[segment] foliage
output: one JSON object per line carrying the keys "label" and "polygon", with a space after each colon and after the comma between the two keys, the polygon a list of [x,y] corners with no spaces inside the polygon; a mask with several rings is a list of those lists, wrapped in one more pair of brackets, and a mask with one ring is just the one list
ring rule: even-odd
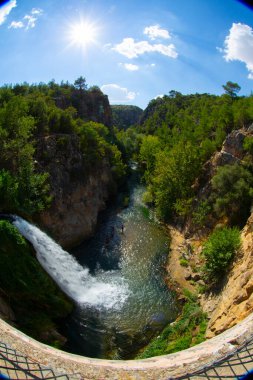
{"label": "foliage", "polygon": [[180,262],[180,265],[184,267],[188,267],[189,265],[189,263],[187,259],[183,258],[181,258],[179,262]]}
{"label": "foliage", "polygon": [[209,200],[204,200],[199,202],[198,206],[194,212],[192,213],[193,219],[194,224],[200,227],[203,227],[205,224],[207,217],[211,212],[212,211],[212,207]]}
{"label": "foliage", "polygon": [[246,137],[245,137],[243,145],[244,150],[251,154],[252,156],[253,154],[253,138],[252,136],[248,136]]}
{"label": "foliage", "polygon": [[216,173],[211,181],[213,190],[212,198],[214,210],[218,216],[229,216],[232,221],[237,219],[239,215],[241,220],[245,221],[249,214],[250,206],[252,199],[252,195],[253,177],[249,170],[238,164],[226,165],[218,168]]}
{"label": "foliage", "polygon": [[121,129],[125,130],[130,127],[138,123],[142,115],[143,111],[142,109],[136,106],[130,105],[112,105],[111,108],[112,108],[113,124],[117,129],[121,130]]}
{"label": "foliage", "polygon": [[70,313],[72,307],[70,302],[62,292],[58,288],[53,281],[42,268],[36,259],[34,251],[31,247],[12,224],[6,221],[0,221],[0,238],[1,242],[0,251],[0,265],[1,269],[0,276],[0,287],[3,293],[8,296],[8,301],[14,312],[20,329],[37,339],[40,339],[48,343],[52,344],[54,339],[49,332],[56,328],[54,321],[65,316]]}
{"label": "foliage", "polygon": [[[77,135],[85,164],[86,174],[103,164],[110,167],[116,181],[121,182],[125,175],[125,167],[120,150],[120,143],[110,127],[110,109],[107,97],[95,87],[88,89],[85,78],[79,77],[73,85],[63,82],[59,85],[53,80],[46,84],[30,85],[26,83],[18,85],[0,87],[0,195],[0,207],[1,211],[30,215],[41,211],[49,206],[51,201],[49,184],[50,180],[49,175],[43,170],[37,150],[41,140],[46,139],[48,134],[56,134],[61,135],[57,141],[58,149],[64,151],[65,147],[65,142],[69,140],[65,135]],[[107,122],[107,126],[99,122],[99,120]]]}
{"label": "foliage", "polygon": [[155,171],[155,176],[153,180],[153,191],[155,195],[155,201],[158,213],[164,220],[169,220],[175,212],[177,207],[179,207],[179,202],[191,198],[192,194],[191,185],[198,174],[200,169],[199,149],[189,142],[184,143],[180,142],[167,152],[165,151],[160,152],[157,156],[157,161]]}
{"label": "foliage", "polygon": [[214,283],[225,273],[236,252],[239,248],[241,243],[240,238],[240,231],[236,228],[229,228],[225,227],[223,228],[214,230],[214,231],[209,237],[203,247],[202,253],[205,259],[205,265],[203,269],[210,283]]}
{"label": "foliage", "polygon": [[196,297],[188,292],[186,295],[187,300],[178,319],[172,324],[168,325],[158,337],[153,340],[137,358],[142,359],[160,355],[164,355],[179,351],[190,347],[200,343],[205,340],[205,333],[208,321],[206,314],[202,310],[197,301]]}
{"label": "foliage", "polygon": [[232,97],[236,97],[238,92],[242,89],[241,88],[238,84],[234,82],[228,81],[225,86],[224,84],[223,86],[222,86],[225,91],[226,94]]}
{"label": "foliage", "polygon": [[[143,170],[143,177],[148,187],[146,196],[148,203],[154,203],[159,217],[169,222],[174,217],[184,218],[190,215],[198,226],[202,226],[206,221],[208,214],[214,216],[213,209],[218,210],[216,199],[219,195],[219,189],[213,187],[210,199],[203,201],[196,209],[196,191],[200,186],[195,186],[200,175],[203,165],[222,144],[227,134],[236,128],[247,127],[253,122],[253,97],[243,97],[235,96],[239,89],[239,85],[228,81],[226,88],[230,95],[217,96],[208,94],[198,94],[184,95],[176,91],[170,91],[169,95],[152,100],[144,111],[139,125],[134,128],[133,139],[140,139],[138,160]],[[246,212],[233,223],[242,224],[249,212],[249,197],[250,191],[245,187],[251,186],[248,180],[243,176],[246,185],[238,183],[232,187],[238,207],[243,207]],[[247,137],[245,143],[245,149],[251,152],[250,143]],[[252,171],[251,158],[247,163],[249,171]]]}

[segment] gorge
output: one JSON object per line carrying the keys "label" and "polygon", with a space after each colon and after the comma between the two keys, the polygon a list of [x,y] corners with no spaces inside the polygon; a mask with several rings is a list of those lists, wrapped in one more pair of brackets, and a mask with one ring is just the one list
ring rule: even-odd
{"label": "gorge", "polygon": [[[16,88],[2,89],[2,147],[0,181],[0,205],[2,214],[20,215],[13,223],[33,246],[41,264],[66,294],[67,298],[56,288],[50,288],[50,297],[60,303],[54,311],[53,300],[47,303],[44,295],[39,295],[34,325],[29,318],[29,310],[23,311],[35,298],[30,283],[19,268],[30,267],[29,278],[34,264],[34,249],[5,221],[0,222],[1,234],[10,240],[2,240],[1,253],[3,272],[9,273],[12,267],[11,280],[1,274],[1,313],[5,319],[44,342],[90,357],[117,359],[132,359],[150,342],[159,346],[159,350],[151,348],[152,356],[188,347],[203,340],[205,324],[199,302],[210,320],[206,336],[210,337],[234,325],[251,312],[250,257],[243,267],[243,296],[238,298],[238,291],[225,303],[222,293],[230,279],[230,272],[244,254],[242,250],[233,249],[224,266],[216,262],[217,274],[207,266],[207,258],[202,255],[206,243],[216,230],[238,231],[244,226],[249,216],[252,197],[252,131],[253,111],[251,98],[232,98],[226,94],[219,97],[206,94],[184,95],[172,91],[169,95],[152,101],[143,113],[137,110],[139,121],[135,126],[125,126],[128,118],[124,116],[124,129],[113,127],[110,117],[110,106],[106,97],[97,89],[77,90],[73,85],[55,85],[52,89],[46,84],[38,100],[38,88],[24,87],[22,95],[15,95]],[[164,279],[169,243],[166,230],[168,223],[186,236],[186,243],[177,248],[176,259],[185,284],[195,295],[181,296],[181,305],[177,306],[174,295],[166,288]],[[145,186],[131,182],[128,164],[132,159],[137,160]],[[250,224],[241,236],[243,245],[248,240],[247,255],[251,255]],[[178,311],[192,309],[188,321],[182,324],[180,315],[174,324]],[[130,182],[130,194],[124,193],[120,204],[116,196],[125,190],[127,177]],[[242,310],[236,319],[225,313],[224,308]],[[36,280],[49,281],[45,274],[35,274]],[[21,265],[20,260],[25,256],[30,264]],[[119,116],[130,108],[120,107]],[[57,99],[50,98],[52,91],[58,94]],[[37,290],[45,286],[37,283]],[[218,300],[212,295],[219,292]],[[172,278],[174,268],[170,267]],[[71,255],[64,250],[71,250]]]}

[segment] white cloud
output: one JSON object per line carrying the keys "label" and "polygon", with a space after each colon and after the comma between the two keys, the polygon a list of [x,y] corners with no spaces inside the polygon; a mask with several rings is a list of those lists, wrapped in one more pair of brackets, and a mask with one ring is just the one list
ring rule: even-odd
{"label": "white cloud", "polygon": [[101,87],[102,92],[103,92],[108,96],[111,103],[120,103],[129,102],[135,99],[137,95],[137,93],[130,91],[127,88],[123,87],[118,86],[120,85],[114,84],[106,84]]}
{"label": "white cloud", "polygon": [[158,44],[151,44],[147,41],[143,41],[137,42],[132,38],[124,38],[122,42],[121,43],[116,45],[113,49],[114,50],[123,55],[131,59],[132,58],[136,58],[140,55],[145,54],[143,53],[157,52],[172,58],[177,58],[178,54],[176,51],[175,46],[172,44],[168,45]]}
{"label": "white cloud", "polygon": [[253,80],[253,29],[249,26],[245,24],[237,23],[233,23],[228,35],[226,38],[224,43],[225,47],[223,51],[225,53],[224,57],[226,61],[230,61],[237,60],[242,62],[246,64],[247,69],[249,72],[248,78]]}
{"label": "white cloud", "polygon": [[11,28],[15,29],[22,28],[24,27],[24,23],[21,21],[12,21],[10,25],[8,26],[9,30]]}
{"label": "white cloud", "polygon": [[7,17],[13,8],[17,6],[16,0],[12,0],[10,1],[4,5],[3,4],[0,8],[0,25],[2,25],[5,21]]}
{"label": "white cloud", "polygon": [[126,70],[131,71],[137,71],[139,70],[139,66],[134,64],[128,63],[122,64],[124,63],[120,63],[120,66],[124,67]]}
{"label": "white cloud", "polygon": [[168,31],[168,30],[160,28],[160,25],[156,24],[158,25],[153,25],[145,28],[143,32],[146,35],[152,40],[154,40],[158,38],[168,39],[172,38],[171,37]]}
{"label": "white cloud", "polygon": [[36,24],[37,19],[38,18],[32,15],[25,15],[24,18],[24,20],[28,20],[27,21],[26,29],[34,28]]}
{"label": "white cloud", "polygon": [[31,14],[34,15],[41,15],[43,12],[43,10],[39,8],[32,8]]}
{"label": "white cloud", "polygon": [[43,13],[43,10],[39,8],[32,8],[31,12],[23,17],[22,21],[12,21],[8,28],[13,28],[15,29],[20,28],[24,28],[27,30],[35,27],[38,19]]}

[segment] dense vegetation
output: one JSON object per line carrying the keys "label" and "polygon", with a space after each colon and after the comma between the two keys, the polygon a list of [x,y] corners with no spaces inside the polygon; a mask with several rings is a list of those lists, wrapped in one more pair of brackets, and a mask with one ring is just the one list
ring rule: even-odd
{"label": "dense vegetation", "polygon": [[92,87],[88,89],[84,78],[79,77],[73,85],[66,83],[57,84],[53,81],[47,84],[31,85],[26,84],[3,86],[0,91],[0,211],[16,213],[27,216],[41,211],[49,205],[51,200],[48,175],[40,164],[39,159],[36,155],[37,146],[40,140],[54,134],[76,135],[80,142],[80,147],[86,167],[87,174],[104,160],[109,162],[116,180],[120,180],[125,173],[125,166],[122,161],[121,154],[116,145],[117,142],[111,126],[111,110],[107,98],[98,87]]}
{"label": "dense vegetation", "polygon": [[13,225],[6,221],[0,221],[0,239],[1,243],[0,250],[0,265],[1,269],[0,284],[1,295],[4,296],[8,295],[8,302],[15,314],[15,321],[21,330],[27,333],[31,336],[42,341],[58,346],[62,343],[59,339],[60,335],[56,333],[56,322],[70,313],[72,306],[70,302],[54,283],[41,267],[35,256],[35,252]]}
{"label": "dense vegetation", "polygon": [[142,109],[136,106],[130,105],[112,105],[111,108],[112,108],[112,112],[113,124],[117,129],[123,129],[125,130],[130,127],[138,123],[140,120],[143,113]]}
{"label": "dense vegetation", "polygon": [[[251,158],[231,167],[220,168],[212,181],[212,194],[196,206],[196,189],[195,182],[202,172],[204,163],[211,157],[214,152],[220,149],[225,138],[232,130],[247,127],[253,122],[253,97],[242,97],[236,96],[237,86],[233,87],[228,83],[228,89],[224,95],[218,96],[207,94],[184,95],[172,90],[169,95],[151,101],[144,112],[139,126],[132,128],[119,138],[126,150],[138,152],[138,159],[143,168],[143,177],[147,185],[147,191],[143,199],[148,203],[155,205],[158,214],[164,221],[170,221],[176,217],[182,220],[189,216],[194,217],[197,224],[203,225],[208,214],[218,218],[228,214],[233,219],[232,224],[238,224],[238,208],[242,211],[241,219],[245,220],[249,213],[249,208],[252,198],[253,174],[252,163],[252,139],[245,140],[245,149],[251,154]],[[232,212],[228,211],[230,203],[232,206]],[[132,146],[129,141],[130,135],[132,139]]]}
{"label": "dense vegetation", "polygon": [[217,283],[226,271],[241,243],[240,238],[240,231],[236,228],[228,228],[224,227],[219,229],[214,230],[205,243],[203,247],[202,253],[205,258],[204,274],[208,283],[211,284]]}
{"label": "dense vegetation", "polygon": [[196,296],[186,291],[185,294],[187,300],[183,307],[180,317],[173,323],[167,326],[159,336],[153,340],[137,358],[141,359],[173,353],[190,347],[200,343],[205,340],[205,334],[207,323],[207,318],[206,314],[202,312],[202,310],[197,301]]}

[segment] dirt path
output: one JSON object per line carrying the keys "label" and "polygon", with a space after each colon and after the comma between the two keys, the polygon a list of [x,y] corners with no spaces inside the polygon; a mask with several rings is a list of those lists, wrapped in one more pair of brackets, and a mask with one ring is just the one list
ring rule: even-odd
{"label": "dirt path", "polygon": [[187,275],[189,275],[189,269],[180,265],[180,259],[183,252],[187,250],[187,244],[183,234],[178,230],[171,226],[168,226],[171,237],[170,253],[169,253],[167,265],[166,269],[168,273],[168,284],[177,292],[179,296],[183,294],[183,289],[187,289],[193,292],[195,288],[190,282],[189,280],[186,280]]}

